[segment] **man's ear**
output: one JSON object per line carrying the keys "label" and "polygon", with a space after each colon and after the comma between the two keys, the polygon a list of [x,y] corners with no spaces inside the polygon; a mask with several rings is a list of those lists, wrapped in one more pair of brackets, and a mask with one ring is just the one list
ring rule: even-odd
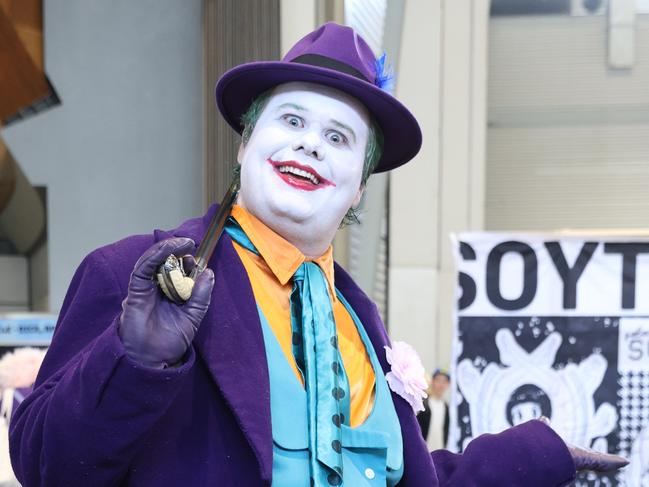
{"label": "man's ear", "polygon": [[352,203],[352,208],[357,208],[361,201],[361,199],[365,189],[365,184],[361,185],[356,196]]}
{"label": "man's ear", "polygon": [[240,164],[241,164],[245,150],[245,146],[243,141],[242,141],[239,146],[238,152],[237,155],[237,163]]}

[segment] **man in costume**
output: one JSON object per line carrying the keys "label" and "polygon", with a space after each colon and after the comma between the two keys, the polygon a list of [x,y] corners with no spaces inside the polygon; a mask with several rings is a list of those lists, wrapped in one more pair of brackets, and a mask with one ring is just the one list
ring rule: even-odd
{"label": "man in costume", "polygon": [[499,434],[476,438],[461,456],[444,451],[428,453],[412,408],[420,400],[418,363],[405,347],[390,344],[375,306],[332,259],[331,242],[348,209],[359,203],[368,174],[396,168],[416,156],[422,140],[418,124],[408,110],[379,87],[382,78],[369,46],[349,28],[329,22],[299,41],[282,61],[248,63],[229,70],[217,83],[216,97],[220,111],[233,128],[243,134],[239,155],[241,186],[237,203],[206,271],[197,277],[190,300],[180,306],[165,299],[154,281],[156,270],[169,254],[184,256],[198,245],[216,208],[171,230],[130,237],[90,253],[77,270],[63,304],[57,330],[33,391],[13,417],[11,432],[12,462],[23,486],[257,486],[401,485],[406,486],[561,486],[573,480],[576,467],[611,468],[610,458],[568,448],[546,423],[533,420]]}

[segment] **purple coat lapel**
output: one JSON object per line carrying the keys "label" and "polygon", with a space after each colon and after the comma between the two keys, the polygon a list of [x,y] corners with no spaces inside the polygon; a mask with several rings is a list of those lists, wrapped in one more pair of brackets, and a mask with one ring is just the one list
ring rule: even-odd
{"label": "purple coat lapel", "polygon": [[236,418],[242,431],[250,444],[257,458],[263,479],[270,479],[272,472],[272,441],[269,378],[262,332],[256,305],[248,278],[229,236],[224,234],[221,238],[210,266],[215,272],[215,284],[210,307],[194,343],[199,353]]}
{"label": "purple coat lapel", "polygon": [[[194,344],[199,355],[231,410],[256,456],[262,479],[270,481],[272,473],[272,440],[269,380],[263,337],[257,309],[249,279],[228,235],[223,234],[208,265],[215,272],[215,282],[211,304],[195,339]],[[173,236],[189,236],[198,245],[216,209],[213,205],[201,220],[192,220],[171,233],[161,232],[157,239]]]}

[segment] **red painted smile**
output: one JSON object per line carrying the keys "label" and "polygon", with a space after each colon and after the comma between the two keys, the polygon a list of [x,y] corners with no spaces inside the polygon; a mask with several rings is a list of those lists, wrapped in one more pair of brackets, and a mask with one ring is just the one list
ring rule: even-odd
{"label": "red painted smile", "polygon": [[309,191],[313,191],[324,188],[328,186],[336,186],[334,183],[322,177],[316,170],[309,166],[301,164],[296,161],[275,161],[269,158],[268,161],[273,167],[276,174],[286,183],[298,189]]}

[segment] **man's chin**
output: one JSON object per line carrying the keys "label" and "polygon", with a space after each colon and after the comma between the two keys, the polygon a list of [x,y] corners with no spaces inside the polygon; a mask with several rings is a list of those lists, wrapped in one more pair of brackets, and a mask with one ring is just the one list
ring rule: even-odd
{"label": "man's chin", "polygon": [[302,226],[303,225],[308,226],[310,219],[310,213],[303,211],[299,211],[293,207],[282,205],[271,205],[267,216],[265,217],[270,221],[265,223],[272,228],[272,224],[280,226],[291,225],[291,226],[298,225]]}
{"label": "man's chin", "polygon": [[326,238],[337,230],[344,216],[344,211],[337,220],[332,208],[325,203],[317,207],[307,204],[300,198],[285,197],[269,199],[264,202],[260,201],[246,209],[258,219],[281,236],[294,235],[299,232],[305,235],[321,235]]}
{"label": "man's chin", "polygon": [[291,229],[291,233],[295,233],[297,227],[300,232],[304,232],[305,234],[314,233],[318,234],[323,232],[328,227],[338,227],[333,221],[331,213],[326,211],[313,211],[304,209],[300,210],[293,207],[277,206],[271,206],[266,214],[264,223],[271,228]]}

